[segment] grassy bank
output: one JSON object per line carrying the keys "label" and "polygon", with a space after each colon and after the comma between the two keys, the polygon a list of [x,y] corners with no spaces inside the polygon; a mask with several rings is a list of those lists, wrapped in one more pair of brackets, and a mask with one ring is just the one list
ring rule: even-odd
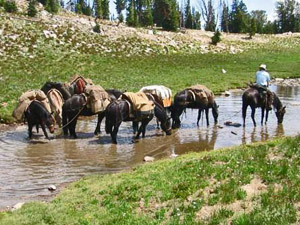
{"label": "grassy bank", "polygon": [[[84,54],[75,54],[60,52],[56,52],[50,49],[45,49],[41,56],[33,59],[20,57],[15,60],[7,60],[1,62],[0,102],[0,122],[7,122],[12,121],[11,113],[21,93],[30,89],[38,89],[47,81],[57,81],[66,82],[73,74],[81,74],[92,79],[97,83],[106,88],[114,88],[131,91],[138,91],[143,85],[158,84],[162,84],[171,88],[174,93],[179,90],[194,84],[198,83],[206,85],[216,93],[218,93],[231,88],[244,87],[247,82],[253,81],[255,72],[259,64],[263,62],[267,64],[273,77],[295,77],[299,76],[300,66],[300,57],[299,53],[300,47],[289,49],[269,49],[251,50],[237,55],[224,53],[216,54],[179,54],[148,56],[126,57],[115,57]],[[226,74],[221,73],[222,68],[226,70]]]}
{"label": "grassy bank", "polygon": [[73,183],[61,193],[51,203],[43,203],[37,202],[25,204],[21,209],[13,213],[9,212],[0,214],[0,224],[130,224],[230,224],[285,224],[298,223],[300,219],[299,211],[300,207],[300,146],[300,137],[275,140],[260,144],[242,146],[210,152],[185,155],[172,160],[165,160],[136,167],[133,171],[113,175],[95,176],[90,176]]}

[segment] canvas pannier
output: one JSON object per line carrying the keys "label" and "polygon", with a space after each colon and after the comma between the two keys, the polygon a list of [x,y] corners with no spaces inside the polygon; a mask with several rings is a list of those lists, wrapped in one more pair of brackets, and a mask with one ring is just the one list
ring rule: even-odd
{"label": "canvas pannier", "polygon": [[194,85],[187,89],[192,91],[195,95],[195,101],[201,104],[208,104],[209,100],[209,98],[214,97],[213,93],[207,87],[203,85]]}
{"label": "canvas pannier", "polygon": [[87,107],[91,108],[91,110],[94,114],[95,113],[103,112],[110,103],[110,97],[108,94],[101,86],[97,85],[87,85],[85,89],[85,93],[88,98],[88,102]]}
{"label": "canvas pannier", "polygon": [[40,90],[31,90],[26,92],[21,95],[18,101],[18,105],[14,110],[12,115],[16,120],[21,121],[23,120],[24,113],[27,109],[31,102],[35,100],[40,102],[50,114],[51,112],[51,110],[49,102],[44,92]]}

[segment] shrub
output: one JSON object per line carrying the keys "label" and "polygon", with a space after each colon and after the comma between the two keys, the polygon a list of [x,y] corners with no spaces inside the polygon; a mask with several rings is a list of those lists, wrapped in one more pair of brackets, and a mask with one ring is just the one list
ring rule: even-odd
{"label": "shrub", "polygon": [[4,8],[6,12],[12,13],[16,13],[17,11],[17,6],[15,2],[16,1],[5,1],[4,4]]}
{"label": "shrub", "polygon": [[214,45],[218,45],[216,44],[219,43],[221,40],[221,34],[219,30],[217,28],[217,30],[214,34],[214,35],[211,39],[212,41],[210,42]]}
{"label": "shrub", "polygon": [[53,13],[54,13],[54,14],[58,12],[59,6],[58,2],[56,1],[58,0],[48,0],[45,8],[48,12]]}
{"label": "shrub", "polygon": [[4,0],[0,0],[0,7],[3,7],[4,5],[5,0],[4,2]]}
{"label": "shrub", "polygon": [[28,3],[27,14],[28,16],[32,17],[36,16],[37,12],[36,8],[35,7],[36,1],[34,0],[30,0],[29,5]]}
{"label": "shrub", "polygon": [[98,22],[95,23],[97,24],[93,27],[93,31],[97,33],[101,33],[100,26]]}

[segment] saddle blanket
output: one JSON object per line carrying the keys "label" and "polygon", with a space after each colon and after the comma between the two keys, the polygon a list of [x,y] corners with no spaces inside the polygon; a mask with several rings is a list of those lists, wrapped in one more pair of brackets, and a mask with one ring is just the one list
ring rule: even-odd
{"label": "saddle blanket", "polygon": [[40,102],[46,109],[50,114],[51,112],[51,110],[49,102],[47,97],[43,91],[39,90],[31,90],[24,93],[20,96],[18,100],[18,104],[14,110],[12,115],[16,120],[21,121],[22,121],[24,114],[31,102],[35,100]]}
{"label": "saddle blanket", "polygon": [[122,99],[124,99],[130,102],[132,107],[133,111],[143,111],[141,112],[149,111],[153,110],[155,106],[153,102],[149,100],[145,93],[141,92],[134,93],[132,92],[125,92],[119,97]]}
{"label": "saddle blanket", "polygon": [[161,100],[163,104],[164,107],[169,107],[171,106],[172,98],[172,91],[168,88],[162,85],[150,85],[152,86],[147,86],[140,89],[140,92],[148,93],[157,95]]}

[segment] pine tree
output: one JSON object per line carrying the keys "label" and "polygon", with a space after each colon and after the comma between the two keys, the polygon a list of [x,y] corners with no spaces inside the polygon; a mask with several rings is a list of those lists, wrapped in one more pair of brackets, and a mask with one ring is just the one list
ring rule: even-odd
{"label": "pine tree", "polygon": [[103,12],[102,17],[104,19],[109,20],[109,13],[110,15],[109,8],[109,0],[102,0],[101,4],[102,10],[102,14]]}
{"label": "pine tree", "polygon": [[253,18],[255,20],[257,28],[257,33],[263,33],[263,28],[267,22],[267,18],[266,11],[262,10],[256,10],[251,12],[251,18]]}
{"label": "pine tree", "polygon": [[217,29],[214,34],[212,38],[211,37],[212,42],[210,42],[214,45],[218,45],[216,44],[219,43],[221,40],[221,34],[219,30]]}
{"label": "pine tree", "polygon": [[116,6],[116,10],[118,14],[118,18],[119,22],[123,22],[124,19],[123,16],[122,12],[125,8],[125,0],[117,0],[114,2]]}
{"label": "pine tree", "polygon": [[221,19],[221,30],[224,32],[229,32],[229,26],[230,20],[229,11],[229,7],[227,6],[225,2],[223,2],[222,5],[223,5]]}
{"label": "pine tree", "polygon": [[252,18],[251,21],[250,30],[249,35],[251,40],[252,38],[255,34],[257,30],[256,22],[255,18]]}
{"label": "pine tree", "polygon": [[35,17],[37,13],[37,11],[35,7],[36,1],[34,0],[30,0],[29,4],[28,5],[27,11],[27,15],[31,17]]}
{"label": "pine tree", "polygon": [[196,11],[194,19],[194,29],[202,30],[201,29],[201,16],[200,12]]}
{"label": "pine tree", "polygon": [[100,0],[94,0],[94,2],[95,14],[96,18],[102,18],[103,13],[102,10],[102,4],[101,6],[102,1]]}
{"label": "pine tree", "polygon": [[190,4],[190,0],[187,0],[187,2],[185,10],[185,27],[191,29],[193,28],[193,18],[192,16]]}
{"label": "pine tree", "polygon": [[129,0],[128,12],[126,20],[127,25],[130,26],[137,26],[136,14],[135,9],[135,4],[134,0]]}
{"label": "pine tree", "polygon": [[291,31],[293,32],[297,32],[299,31],[300,15],[300,4],[295,0],[285,0],[283,1],[278,1],[276,7],[276,9],[278,17],[278,21],[280,32],[287,32]]}
{"label": "pine tree", "polygon": [[47,3],[45,8],[48,12],[53,13],[54,13],[54,14],[58,12],[59,8],[59,4],[57,0],[47,0]]}
{"label": "pine tree", "polygon": [[146,0],[145,2],[146,4],[145,8],[146,7],[145,11],[143,13],[142,25],[145,26],[153,26],[153,19],[151,7],[151,3],[150,0]]}

